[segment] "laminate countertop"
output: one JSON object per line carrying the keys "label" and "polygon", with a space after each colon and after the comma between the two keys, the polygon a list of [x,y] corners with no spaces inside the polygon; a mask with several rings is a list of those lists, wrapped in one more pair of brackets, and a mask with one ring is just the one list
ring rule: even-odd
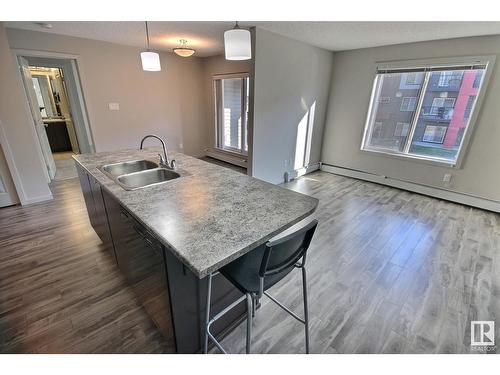
{"label": "laminate countertop", "polygon": [[91,154],[73,155],[74,160],[89,173],[162,243],[199,278],[204,277],[258,246],[313,213],[317,206],[318,199],[283,188],[220,166],[179,153],[169,152],[169,156],[177,161],[177,171],[182,177],[161,184],[130,191],[124,189],[99,169],[104,164],[144,159],[158,162],[158,155],[160,148],[153,147],[142,150],[132,149]]}

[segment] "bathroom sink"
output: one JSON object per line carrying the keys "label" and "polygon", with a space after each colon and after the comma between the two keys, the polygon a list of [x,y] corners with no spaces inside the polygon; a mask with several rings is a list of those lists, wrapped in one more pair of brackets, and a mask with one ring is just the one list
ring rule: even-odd
{"label": "bathroom sink", "polygon": [[102,170],[113,176],[118,176],[136,172],[158,168],[158,164],[154,162],[147,160],[134,160],[136,161],[131,161],[109,164],[102,166]]}
{"label": "bathroom sink", "polygon": [[163,168],[156,168],[128,174],[122,175],[117,178],[118,183],[126,190],[133,190],[144,187],[158,184],[166,182],[180,177],[180,175],[175,171]]}

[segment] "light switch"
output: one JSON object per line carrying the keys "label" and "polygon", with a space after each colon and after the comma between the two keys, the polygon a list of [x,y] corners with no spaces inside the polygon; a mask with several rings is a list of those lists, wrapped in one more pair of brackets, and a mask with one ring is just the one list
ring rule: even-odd
{"label": "light switch", "polygon": [[117,111],[120,110],[120,106],[119,103],[113,102],[111,102],[108,104],[109,110],[113,111]]}

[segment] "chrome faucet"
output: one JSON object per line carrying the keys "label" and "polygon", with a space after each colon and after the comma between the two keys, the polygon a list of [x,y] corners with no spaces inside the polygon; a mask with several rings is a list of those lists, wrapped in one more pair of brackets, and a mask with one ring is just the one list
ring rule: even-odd
{"label": "chrome faucet", "polygon": [[169,160],[167,150],[165,143],[162,138],[159,137],[155,135],[146,135],[141,141],[140,145],[140,149],[142,150],[144,141],[148,138],[154,138],[160,141],[162,145],[163,151],[163,155],[159,154],[158,155],[160,160],[159,161],[160,166],[170,169],[175,170],[176,168],[176,163],[175,159]]}

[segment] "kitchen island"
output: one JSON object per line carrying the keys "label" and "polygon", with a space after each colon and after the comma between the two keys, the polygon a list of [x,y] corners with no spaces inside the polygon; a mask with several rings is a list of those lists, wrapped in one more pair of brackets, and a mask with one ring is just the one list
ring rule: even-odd
{"label": "kitchen island", "polygon": [[[206,276],[270,239],[314,212],[318,203],[317,199],[270,184],[217,165],[212,164],[178,153],[170,153],[176,161],[179,177],[163,183],[126,191],[117,181],[103,171],[102,166],[124,161],[147,160],[158,163],[159,147],[144,150],[126,150],[74,156],[91,223],[134,289],[139,300],[160,330],[172,344],[172,350],[181,353],[199,352],[203,342],[204,318],[204,306],[206,298]],[[239,297],[240,293],[220,275],[214,281],[213,313],[217,312]],[[243,304],[215,328],[215,333],[223,333],[238,323],[245,310]]]}

